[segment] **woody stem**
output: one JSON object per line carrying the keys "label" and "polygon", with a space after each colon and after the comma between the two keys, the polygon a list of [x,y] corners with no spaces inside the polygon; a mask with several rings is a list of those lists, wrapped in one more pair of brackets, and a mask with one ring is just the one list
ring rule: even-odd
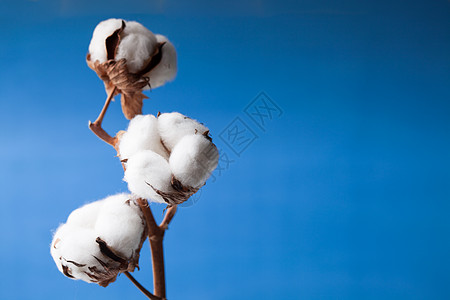
{"label": "woody stem", "polygon": [[148,236],[149,238],[152,256],[152,257],[154,288],[154,294],[159,297],[164,298],[166,297],[165,280],[164,255],[163,248],[163,240],[165,232],[176,211],[176,206],[173,206],[168,209],[162,223],[158,227],[147,201],[143,199],[138,199],[138,203],[143,213],[147,223],[148,231]]}

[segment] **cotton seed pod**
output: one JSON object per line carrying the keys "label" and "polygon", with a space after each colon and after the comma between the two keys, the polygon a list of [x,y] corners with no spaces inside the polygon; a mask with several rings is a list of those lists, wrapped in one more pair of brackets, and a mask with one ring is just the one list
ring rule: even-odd
{"label": "cotton seed pod", "polygon": [[143,94],[142,90],[161,86],[168,81],[173,80],[177,71],[177,58],[175,48],[166,37],[154,34],[139,23],[132,21],[125,21],[121,19],[109,19],[98,24],[94,31],[89,48],[87,59],[88,66],[95,71],[105,84],[105,88],[108,94],[116,87],[116,94],[122,93],[121,101],[124,114],[130,120],[137,114],[142,114],[142,101],[147,97]]}
{"label": "cotton seed pod", "polygon": [[127,131],[120,135],[119,139],[118,150],[121,160],[126,160],[138,152],[145,150],[150,150],[162,156],[163,158],[168,159],[169,155],[168,151],[164,148],[159,134],[157,120],[155,116],[151,115],[136,115],[130,122]]}
{"label": "cotton seed pod", "polygon": [[129,190],[134,194],[139,197],[147,199],[152,202],[165,203],[164,198],[156,191],[160,191],[164,193],[171,193],[173,190],[171,186],[171,180],[172,176],[168,161],[158,154],[149,150],[144,150],[128,158],[126,164],[126,168],[124,176],[124,180],[128,183]]}
{"label": "cotton seed pod", "polygon": [[68,277],[73,279],[96,283],[102,286],[106,286],[115,280],[118,274],[125,271],[132,272],[138,265],[139,253],[147,234],[145,220],[139,207],[134,201],[129,194],[119,194],[86,205],[72,212],[69,216],[67,222],[59,227],[54,235],[51,247],[51,254],[59,270]]}
{"label": "cotton seed pod", "polygon": [[203,134],[208,135],[209,129],[195,120],[176,112],[170,113],[164,113],[158,116],[158,129],[163,143],[170,152],[174,147],[184,136],[188,135],[199,134]]}
{"label": "cotton seed pod", "polygon": [[170,156],[169,163],[174,176],[182,185],[198,189],[203,186],[214,170],[217,167],[219,155],[217,148],[208,138],[200,134],[184,136],[174,147]]}

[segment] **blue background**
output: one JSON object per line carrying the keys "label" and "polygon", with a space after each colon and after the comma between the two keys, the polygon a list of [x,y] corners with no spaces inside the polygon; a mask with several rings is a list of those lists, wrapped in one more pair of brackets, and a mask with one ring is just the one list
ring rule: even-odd
{"label": "blue background", "polygon": [[[194,205],[180,209],[165,237],[168,298],[174,299],[450,299],[449,217],[450,184],[450,1],[276,1],[272,0],[188,1],[89,1],[85,0],[43,1],[0,1],[0,122],[1,188],[0,213],[1,245],[0,299],[145,299],[123,275],[107,288],[71,280],[59,273],[49,254],[52,230],[80,205],[126,190],[122,169],[113,149],[96,138],[88,129],[87,122],[95,119],[106,99],[102,83],[84,62],[92,31],[98,22],[114,16],[141,22],[154,32],[166,34],[178,50],[179,72],[175,81],[148,93],[151,99],[145,101],[144,113],[179,111],[209,125],[215,142],[233,162],[203,188]],[[238,157],[218,135],[238,116],[259,137]],[[283,110],[283,114],[268,121],[262,131],[243,111],[262,90]],[[107,113],[104,126],[111,134],[128,126],[116,101]],[[144,244],[141,257],[141,270],[134,275],[151,290],[152,280],[148,243]],[[161,220],[163,206],[155,206],[155,216]]]}

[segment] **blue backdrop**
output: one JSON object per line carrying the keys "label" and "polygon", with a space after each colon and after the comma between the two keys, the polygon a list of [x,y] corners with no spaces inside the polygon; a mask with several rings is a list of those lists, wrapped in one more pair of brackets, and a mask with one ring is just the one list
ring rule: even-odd
{"label": "blue backdrop", "polygon": [[[107,288],[71,280],[59,273],[48,251],[53,231],[75,207],[126,190],[122,169],[113,149],[88,131],[87,122],[96,118],[106,98],[102,83],[84,62],[92,31],[98,22],[113,16],[138,21],[157,33],[166,34],[178,50],[179,72],[175,81],[148,93],[144,113],[178,111],[207,123],[221,152],[221,163],[213,178],[186,207],[180,208],[165,238],[168,298],[174,299],[450,299],[449,219],[450,182],[450,1],[276,1],[272,0],[174,1],[1,0],[0,5],[0,85],[1,189],[0,212],[1,244],[0,299],[145,299],[123,275]],[[108,112],[103,126],[112,134],[128,125],[116,101]],[[141,270],[134,275],[151,290],[152,286],[149,246],[145,243],[141,257]],[[156,218],[161,219],[163,206],[155,206]]]}

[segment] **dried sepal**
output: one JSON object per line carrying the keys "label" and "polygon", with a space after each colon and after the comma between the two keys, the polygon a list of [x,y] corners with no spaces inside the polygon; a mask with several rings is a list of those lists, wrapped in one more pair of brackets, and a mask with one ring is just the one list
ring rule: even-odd
{"label": "dried sepal", "polygon": [[86,59],[89,67],[94,70],[97,74],[104,82],[107,93],[111,93],[114,88],[116,88],[115,94],[122,94],[121,101],[122,109],[124,114],[127,119],[131,119],[135,116],[142,113],[143,99],[149,98],[142,93],[143,88],[149,84],[148,78],[131,73],[128,70],[125,58],[118,61],[110,60],[104,63],[99,63],[99,61],[91,62],[89,53]]}
{"label": "dried sepal", "polygon": [[162,197],[165,202],[170,206],[178,205],[186,201],[194,194],[200,189],[187,186],[183,186],[179,180],[178,180],[172,175],[171,183],[171,187],[173,188],[170,192],[166,192],[162,190],[157,189],[150,184],[151,183],[146,182],[158,195]]}
{"label": "dried sepal", "polygon": [[117,50],[120,40],[120,34],[122,33],[126,26],[124,21],[122,19],[122,26],[118,29],[110,36],[105,40],[105,44],[107,56],[107,60],[111,60],[115,58],[116,56]]}
{"label": "dried sepal", "polygon": [[130,120],[131,119],[135,116],[138,115],[142,114],[143,100],[149,98],[142,93],[143,92],[134,92],[132,93],[122,93],[121,100],[121,104],[122,110],[126,118]]}

